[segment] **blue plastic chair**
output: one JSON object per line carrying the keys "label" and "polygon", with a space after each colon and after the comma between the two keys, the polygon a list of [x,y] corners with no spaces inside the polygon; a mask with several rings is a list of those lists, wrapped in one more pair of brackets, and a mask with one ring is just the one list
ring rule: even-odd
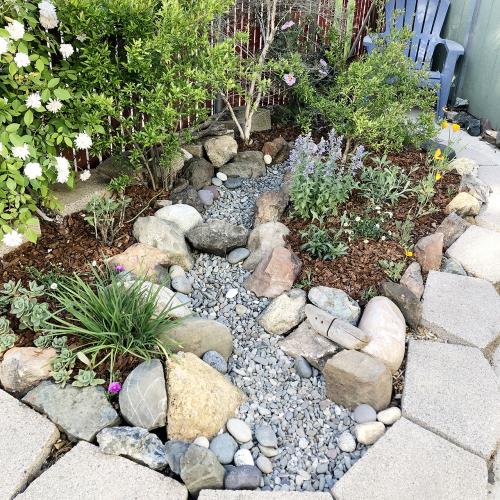
{"label": "blue plastic chair", "polygon": [[[385,10],[385,32],[378,35],[383,37],[388,36],[392,27],[399,29],[406,27],[413,33],[406,55],[416,62],[416,69],[422,69],[422,67],[430,67],[435,48],[439,45],[443,45],[446,51],[446,58],[441,71],[429,71],[427,85],[434,87],[440,86],[437,107],[437,113],[439,117],[443,117],[444,109],[447,104],[456,64],[459,57],[464,54],[464,47],[456,42],[441,38],[440,35],[448,10],[451,0],[391,0],[386,3]],[[374,40],[369,36],[365,36],[363,42],[368,52],[372,51],[375,46]]]}

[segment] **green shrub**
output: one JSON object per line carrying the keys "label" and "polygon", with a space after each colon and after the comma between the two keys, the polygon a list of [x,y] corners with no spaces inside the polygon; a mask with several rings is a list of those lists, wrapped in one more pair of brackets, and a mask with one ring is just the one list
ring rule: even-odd
{"label": "green shrub", "polygon": [[310,224],[307,229],[300,232],[300,237],[306,242],[301,245],[301,249],[309,253],[312,257],[324,260],[334,260],[339,257],[347,254],[348,250],[348,245],[344,242],[340,240],[341,230],[334,234],[330,229]]}

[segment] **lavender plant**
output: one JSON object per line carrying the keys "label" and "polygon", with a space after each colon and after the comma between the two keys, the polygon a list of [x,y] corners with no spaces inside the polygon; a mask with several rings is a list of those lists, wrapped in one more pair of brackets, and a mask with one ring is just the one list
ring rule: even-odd
{"label": "lavender plant", "polygon": [[338,205],[346,201],[352,192],[358,185],[356,175],[363,166],[364,147],[360,145],[351,157],[350,162],[342,163],[342,152],[343,136],[338,136],[333,129],[329,134],[327,139],[322,138],[318,144],[314,143],[310,134],[299,136],[289,158],[289,166],[293,176],[293,181],[290,193],[294,211],[299,217],[315,220],[320,220],[326,216],[338,215]]}

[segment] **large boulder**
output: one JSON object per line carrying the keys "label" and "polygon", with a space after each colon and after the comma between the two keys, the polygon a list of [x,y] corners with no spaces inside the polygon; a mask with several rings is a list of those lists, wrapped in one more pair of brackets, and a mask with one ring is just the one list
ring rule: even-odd
{"label": "large boulder", "polygon": [[305,319],[305,314],[304,309],[306,302],[306,295],[305,291],[296,288],[282,294],[274,299],[258,319],[258,323],[269,333],[275,335],[282,335],[293,329]]}
{"label": "large boulder", "polygon": [[289,229],[283,224],[279,222],[268,222],[259,225],[252,230],[248,239],[247,249],[251,252],[249,256],[245,261],[242,266],[245,270],[253,271],[261,261],[266,254],[270,253],[274,248],[283,247],[285,246],[286,242],[285,240],[289,233]]}
{"label": "large boulder", "polygon": [[106,427],[115,426],[120,423],[120,418],[108,400],[103,387],[90,387],[78,388],[71,385],[62,386],[46,380],[26,394],[22,401],[45,415],[65,433],[71,441],[85,440],[91,442],[99,431]]}
{"label": "large boulder", "polygon": [[278,222],[287,207],[289,200],[289,196],[282,191],[269,191],[260,195],[256,201],[256,211],[255,224],[256,226],[267,222]]}
{"label": "large boulder", "polygon": [[155,216],[167,221],[172,222],[176,225],[182,234],[184,234],[190,230],[203,222],[201,214],[192,206],[184,204],[174,204],[176,205],[167,206],[160,209],[155,213]]}
{"label": "large boulder", "polygon": [[302,263],[298,257],[292,252],[286,248],[275,248],[263,258],[258,265],[255,270],[245,283],[245,287],[260,297],[265,296],[265,297],[274,298],[286,291],[291,289],[302,267]]}
{"label": "large boulder", "polygon": [[457,214],[461,216],[475,216],[479,214],[481,207],[481,202],[475,197],[467,192],[460,192],[451,200],[445,208],[445,212],[448,214],[455,212]]}
{"label": "large boulder", "polygon": [[192,353],[201,358],[207,351],[215,351],[222,355],[226,361],[227,361],[232,352],[233,344],[232,334],[228,327],[221,323],[210,319],[193,318],[189,318],[160,334],[159,338],[165,345],[169,345],[172,341],[176,344],[173,347],[173,352],[183,351]]}
{"label": "large boulder", "polygon": [[212,164],[216,167],[221,167],[235,157],[237,153],[238,147],[236,140],[232,137],[228,135],[221,136],[213,137],[205,141],[204,145],[207,156]]}
{"label": "large boulder", "polygon": [[0,382],[4,389],[10,392],[22,395],[41,381],[49,378],[52,371],[52,362],[57,354],[54,348],[49,348],[45,349],[32,347],[14,347],[5,352],[0,367]]}
{"label": "large boulder", "polygon": [[224,173],[229,177],[255,178],[262,176],[265,172],[266,168],[264,160],[264,155],[259,151],[245,151],[237,154],[232,162],[219,169],[219,171]]}
{"label": "large boulder", "polygon": [[193,444],[192,444],[180,460],[180,475],[182,480],[191,494],[196,498],[201,490],[210,489],[223,489],[225,470],[223,466],[219,463],[215,454],[209,449]]}
{"label": "large boulder", "polygon": [[119,400],[120,410],[124,419],[131,425],[149,430],[152,430],[166,425],[167,405],[167,398],[165,378],[163,367],[161,361],[157,359],[153,359],[144,362],[137,366],[127,377],[119,394]]}
{"label": "large boulder", "polygon": [[228,419],[232,417],[237,409],[246,399],[239,389],[232,385],[225,377],[191,353],[180,353],[167,361],[167,384],[169,401],[167,423],[167,434],[170,439],[186,440],[190,441],[200,436],[210,438],[216,435],[221,428],[223,428]]}
{"label": "large boulder", "polygon": [[101,452],[112,455],[124,456],[149,467],[154,470],[164,470],[168,464],[166,451],[165,447],[159,438],[154,434],[147,431],[146,429],[138,427],[112,427],[104,429],[97,434],[97,440]]}
{"label": "large boulder", "polygon": [[470,225],[470,223],[466,221],[460,216],[453,212],[448,215],[436,229],[436,233],[443,233],[443,249],[445,250],[453,244],[467,229]]}
{"label": "large boulder", "polygon": [[179,265],[189,271],[193,265],[193,260],[183,234],[173,222],[166,221],[154,216],[148,216],[146,217],[139,217],[135,222],[133,228],[133,235],[139,242],[156,248],[168,255],[169,265]]}
{"label": "large boulder", "polygon": [[365,332],[370,338],[368,345],[363,348],[362,351],[380,360],[393,372],[398,370],[403,360],[405,351],[405,342],[406,328],[405,319],[397,306],[390,300],[386,297],[378,296],[371,299],[368,303],[365,308],[358,327]]}
{"label": "large boulder", "polygon": [[420,265],[422,272],[426,273],[432,270],[438,270],[440,269],[443,252],[443,244],[444,238],[442,233],[436,232],[436,233],[426,236],[420,239],[415,246],[414,252],[415,258]]}
{"label": "large boulder", "polygon": [[225,256],[227,253],[236,248],[245,246],[248,239],[248,230],[242,226],[232,224],[224,220],[212,219],[205,223],[199,225],[187,232],[186,237],[193,247],[201,251],[221,256]]}
{"label": "large boulder", "polygon": [[141,243],[135,243],[120,254],[113,256],[107,260],[108,265],[112,267],[121,266],[127,271],[139,277],[147,278],[159,282],[168,277],[168,272],[166,267],[170,265],[171,259],[169,254],[152,246]]}
{"label": "large boulder", "polygon": [[186,166],[184,175],[190,184],[197,190],[201,189],[211,184],[211,179],[213,178],[215,169],[212,164],[203,158],[192,158]]}
{"label": "large boulder", "polygon": [[312,304],[324,310],[336,318],[346,321],[356,326],[361,313],[361,309],[358,303],[346,294],[343,290],[324,286],[316,286],[309,289],[308,297]]}
{"label": "large boulder", "polygon": [[392,379],[390,371],[381,361],[361,352],[353,350],[344,350],[331,358],[326,362],[323,372],[325,378],[326,392],[327,397],[336,403],[351,409],[361,404],[368,404],[377,410],[385,409],[390,403],[392,391]]}

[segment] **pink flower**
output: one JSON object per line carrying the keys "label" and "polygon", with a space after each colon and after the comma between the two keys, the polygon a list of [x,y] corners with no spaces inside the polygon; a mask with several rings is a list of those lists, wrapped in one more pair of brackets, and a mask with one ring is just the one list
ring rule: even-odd
{"label": "pink flower", "polygon": [[119,393],[122,387],[120,383],[118,382],[111,382],[108,387],[108,393],[112,394],[116,394]]}
{"label": "pink flower", "polygon": [[285,74],[283,78],[287,85],[291,87],[292,86],[296,83],[296,79],[293,73],[287,73],[289,74]]}
{"label": "pink flower", "polygon": [[295,25],[295,22],[291,20],[290,20],[286,22],[281,26],[281,30],[284,31],[290,28]]}
{"label": "pink flower", "polygon": [[125,269],[126,268],[122,265],[116,265],[115,267],[115,271],[120,272],[124,271]]}

